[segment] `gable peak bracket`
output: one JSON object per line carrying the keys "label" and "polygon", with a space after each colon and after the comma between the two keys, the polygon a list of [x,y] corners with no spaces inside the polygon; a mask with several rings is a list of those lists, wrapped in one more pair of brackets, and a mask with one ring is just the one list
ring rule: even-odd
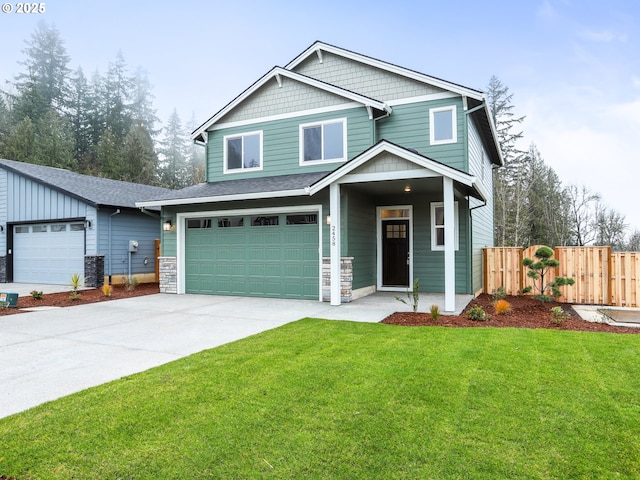
{"label": "gable peak bracket", "polygon": [[323,55],[322,50],[318,48],[315,52],[318,58],[319,63],[322,64],[323,62]]}
{"label": "gable peak bracket", "polygon": [[275,76],[276,81],[277,81],[279,89],[280,88],[282,88],[282,78],[280,74],[278,72]]}

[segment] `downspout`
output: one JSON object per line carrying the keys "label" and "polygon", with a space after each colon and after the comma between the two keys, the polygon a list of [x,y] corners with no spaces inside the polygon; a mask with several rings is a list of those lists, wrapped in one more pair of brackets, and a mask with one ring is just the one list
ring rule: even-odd
{"label": "downspout", "polygon": [[121,211],[118,207],[118,209],[110,215],[109,220],[108,237],[109,245],[108,253],[109,251],[109,259],[108,272],[109,284],[112,284],[112,217],[121,213]]}

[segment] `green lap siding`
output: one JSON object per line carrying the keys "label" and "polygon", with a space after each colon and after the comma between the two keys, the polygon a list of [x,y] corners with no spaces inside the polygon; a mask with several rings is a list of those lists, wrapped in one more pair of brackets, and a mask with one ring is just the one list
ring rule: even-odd
{"label": "green lap siding", "polygon": [[[212,182],[245,178],[251,178],[323,171],[330,171],[338,167],[341,163],[331,162],[300,166],[299,159],[300,125],[316,122],[322,122],[345,118],[347,123],[347,159],[353,158],[373,144],[373,127],[365,107],[357,107],[318,114],[298,116],[274,121],[253,123],[249,125],[235,126],[210,132],[207,147],[207,181]],[[258,131],[263,131],[263,170],[223,174],[224,153],[223,148],[223,140],[225,135],[233,135]]]}
{"label": "green lap siding", "polygon": [[198,293],[265,297],[319,299],[319,285],[318,225],[286,225],[286,213],[279,216],[279,225],[267,226],[251,226],[251,216],[244,216],[244,225],[240,227],[219,228],[217,218],[212,218],[210,228],[187,228],[185,236],[185,285],[187,293]]}

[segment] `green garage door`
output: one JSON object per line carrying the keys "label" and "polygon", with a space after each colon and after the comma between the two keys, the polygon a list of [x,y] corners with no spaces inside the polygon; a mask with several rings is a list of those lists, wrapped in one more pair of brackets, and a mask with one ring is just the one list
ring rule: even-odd
{"label": "green garage door", "polygon": [[185,249],[185,289],[187,293],[196,293],[286,298],[319,299],[319,269],[318,218],[317,214],[300,213],[296,214],[253,215],[229,217],[211,217],[186,220]]}

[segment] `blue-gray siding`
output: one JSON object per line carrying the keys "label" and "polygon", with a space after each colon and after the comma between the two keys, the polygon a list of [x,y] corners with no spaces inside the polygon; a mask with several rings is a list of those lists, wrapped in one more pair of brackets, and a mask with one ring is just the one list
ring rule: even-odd
{"label": "blue-gray siding", "polygon": [[[131,254],[131,270],[132,274],[153,273],[155,269],[155,240],[160,238],[161,225],[160,220],[140,213],[134,210],[129,211],[122,209],[120,214],[112,215],[116,209],[105,209],[98,212],[100,226],[97,245],[98,254],[105,256],[105,274],[114,276],[113,282],[117,283],[122,276],[128,275],[129,269],[129,240],[135,240],[139,242],[138,252]],[[111,223],[111,248],[109,248],[109,223]]]}
{"label": "blue-gray siding", "polygon": [[472,231],[471,245],[472,253],[472,285],[474,294],[482,288],[482,274],[483,270],[482,259],[482,248],[494,246],[494,223],[493,178],[493,174],[489,158],[481,139],[474,121],[470,120],[468,124],[468,145],[469,167],[470,173],[476,176],[488,194],[486,205],[482,206],[482,202],[472,199],[471,208],[475,208],[471,211]]}

